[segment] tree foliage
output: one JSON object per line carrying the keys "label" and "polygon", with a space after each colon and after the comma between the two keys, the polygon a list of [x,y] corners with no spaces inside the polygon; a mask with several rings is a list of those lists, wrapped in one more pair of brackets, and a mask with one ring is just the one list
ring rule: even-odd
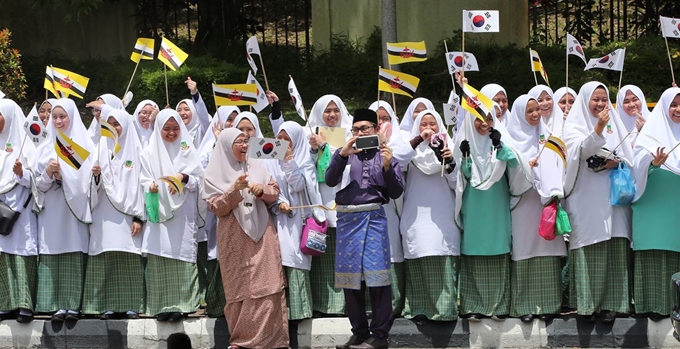
{"label": "tree foliage", "polygon": [[11,33],[8,29],[0,30],[0,80],[3,84],[3,91],[7,96],[9,98],[18,99],[22,99],[25,97],[27,85],[20,59],[21,55],[17,49],[11,47]]}

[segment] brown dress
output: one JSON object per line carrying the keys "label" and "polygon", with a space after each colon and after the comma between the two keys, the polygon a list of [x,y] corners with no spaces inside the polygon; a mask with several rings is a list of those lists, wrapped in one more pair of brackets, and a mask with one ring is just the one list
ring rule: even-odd
{"label": "brown dress", "polygon": [[289,348],[288,322],[284,288],[285,282],[277,233],[270,217],[264,236],[255,243],[243,230],[233,214],[232,210],[244,202],[262,200],[266,203],[273,203],[278,199],[279,189],[274,180],[264,187],[264,195],[260,198],[250,196],[244,199],[240,192],[230,189],[223,194],[210,200],[213,205],[212,211],[219,219],[217,227],[217,237],[219,261],[226,299],[225,314],[230,335],[230,344],[248,348]]}

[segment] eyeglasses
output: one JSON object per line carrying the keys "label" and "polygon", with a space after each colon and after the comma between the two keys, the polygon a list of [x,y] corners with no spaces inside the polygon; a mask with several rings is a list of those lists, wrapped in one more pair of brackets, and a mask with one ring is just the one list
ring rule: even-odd
{"label": "eyeglasses", "polygon": [[351,130],[352,134],[357,134],[360,132],[365,133],[374,128],[374,126],[373,125],[367,126],[369,125],[366,125],[359,128],[355,127],[354,126]]}
{"label": "eyeglasses", "polygon": [[239,139],[233,142],[234,145],[240,145],[247,144],[248,142],[247,140]]}
{"label": "eyeglasses", "polygon": [[149,116],[153,113],[152,112],[140,111],[138,114],[142,116]]}

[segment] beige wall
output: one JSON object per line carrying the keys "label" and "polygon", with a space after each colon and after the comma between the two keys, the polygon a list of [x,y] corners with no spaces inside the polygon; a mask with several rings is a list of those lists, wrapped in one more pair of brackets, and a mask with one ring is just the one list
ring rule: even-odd
{"label": "beige wall", "polygon": [[[466,43],[470,40],[494,41],[499,44],[515,43],[522,47],[528,45],[529,30],[528,15],[528,1],[522,0],[396,0],[397,10],[397,41],[416,41],[425,40],[427,47],[434,47],[444,38],[453,36],[453,31],[461,29],[463,9],[474,10],[499,10],[501,29],[499,33],[489,34],[466,34]],[[381,0],[313,0],[312,5],[312,20],[314,33],[313,37],[315,48],[322,50],[329,48],[331,33],[348,35],[350,39],[365,40],[372,33],[374,26],[380,26]],[[450,46],[450,50],[459,50]]]}
{"label": "beige wall", "polygon": [[74,19],[68,22],[64,22],[64,13],[59,9],[53,10],[51,6],[46,6],[38,9],[32,8],[33,1],[17,0],[0,0],[0,28],[9,28],[12,33],[13,46],[19,49],[23,55],[34,56],[39,56],[51,51],[57,51],[62,55],[78,59],[103,58],[110,58],[118,56],[129,56],[135,43],[136,38],[135,23],[135,9],[131,1],[119,1],[112,4],[106,1],[101,5],[90,15],[83,18],[79,22]]}

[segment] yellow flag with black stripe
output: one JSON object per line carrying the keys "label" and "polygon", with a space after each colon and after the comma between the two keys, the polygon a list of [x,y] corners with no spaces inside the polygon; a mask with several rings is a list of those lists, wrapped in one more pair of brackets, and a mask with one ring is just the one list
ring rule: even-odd
{"label": "yellow flag with black stripe", "polygon": [[48,91],[52,93],[56,98],[60,98],[60,97],[55,88],[54,83],[54,78],[52,69],[51,65],[46,67],[46,72],[44,82],[44,88]]}
{"label": "yellow flag with black stripe", "polygon": [[545,148],[549,149],[557,153],[562,161],[566,169],[567,163],[567,147],[563,140],[556,136],[550,135],[545,145]]}
{"label": "yellow flag with black stripe", "polygon": [[57,130],[55,145],[55,150],[58,157],[60,159],[70,166],[77,170],[79,170],[90,154],[90,152],[83,148],[65,135],[61,131]]}
{"label": "yellow flag with black stripe", "polygon": [[390,65],[394,65],[412,62],[419,62],[427,60],[427,52],[424,40],[419,42],[409,42],[387,43],[386,44],[388,55],[388,61]]}
{"label": "yellow flag with black stripe", "polygon": [[114,154],[117,154],[121,149],[121,147],[118,141],[119,140],[119,136],[117,132],[113,126],[104,120],[100,118],[101,130],[101,136],[113,139],[115,143],[114,150]]}
{"label": "yellow flag with black stripe", "polygon": [[158,59],[169,67],[173,71],[178,69],[188,57],[188,54],[183,51],[178,47],[167,39],[168,38],[163,37],[162,40],[161,45],[158,56]]}
{"label": "yellow flag with black stripe", "polygon": [[537,51],[530,49],[530,54],[532,69],[532,71],[537,72],[539,72],[542,77],[546,83],[547,84],[549,85],[549,81],[548,78],[547,73],[542,63]]}
{"label": "yellow flag with black stripe", "polygon": [[461,102],[461,106],[481,121],[484,122],[488,114],[490,114],[493,107],[493,100],[476,89],[465,83],[462,89]]}
{"label": "yellow flag with black stripe", "polygon": [[63,92],[67,95],[72,95],[82,99],[84,95],[89,82],[89,78],[67,70],[54,67],[48,67],[52,73],[54,90]]}
{"label": "yellow flag with black stripe", "polygon": [[164,176],[160,178],[159,179],[159,180],[165,183],[170,187],[174,188],[176,193],[180,193],[180,194],[184,192],[184,187],[181,181],[176,178],[177,177],[171,176]]}
{"label": "yellow flag with black stripe", "polygon": [[213,91],[216,106],[233,106],[256,105],[258,100],[258,90],[256,84],[213,84]]}
{"label": "yellow flag with black stripe", "polygon": [[154,39],[150,38],[138,38],[134,47],[130,58],[133,62],[138,63],[140,59],[145,60],[153,60],[154,48],[155,43]]}
{"label": "yellow flag with black stripe", "polygon": [[412,97],[415,93],[420,80],[420,79],[414,76],[396,71],[379,68],[378,90]]}

